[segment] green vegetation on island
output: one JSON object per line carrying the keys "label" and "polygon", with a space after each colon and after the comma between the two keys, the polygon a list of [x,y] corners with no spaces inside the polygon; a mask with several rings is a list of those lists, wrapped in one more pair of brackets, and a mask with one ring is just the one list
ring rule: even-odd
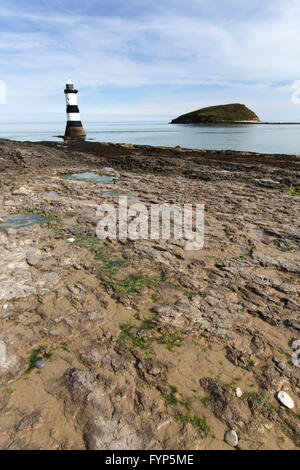
{"label": "green vegetation on island", "polygon": [[260,122],[258,116],[251,110],[242,104],[234,103],[236,104],[231,104],[207,107],[182,115],[175,119],[171,121],[171,124],[181,124],[204,123],[222,123],[243,122],[247,121],[252,122]]}

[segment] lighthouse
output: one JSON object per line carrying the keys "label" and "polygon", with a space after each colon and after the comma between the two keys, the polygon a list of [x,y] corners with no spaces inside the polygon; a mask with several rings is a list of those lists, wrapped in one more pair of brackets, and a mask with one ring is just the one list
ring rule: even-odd
{"label": "lighthouse", "polygon": [[64,91],[66,97],[66,101],[67,123],[65,133],[65,139],[83,139],[86,137],[86,133],[82,125],[78,105],[77,98],[78,90],[75,89],[72,80],[67,80],[66,87]]}

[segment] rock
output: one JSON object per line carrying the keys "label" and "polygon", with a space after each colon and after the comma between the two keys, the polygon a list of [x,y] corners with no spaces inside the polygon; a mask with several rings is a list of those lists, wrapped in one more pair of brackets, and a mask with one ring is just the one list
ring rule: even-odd
{"label": "rock", "polygon": [[282,404],[286,407],[290,409],[293,409],[295,406],[293,399],[285,392],[283,391],[281,391],[277,393],[276,397],[279,401]]}
{"label": "rock", "polygon": [[51,273],[45,273],[38,277],[33,275],[30,270],[27,259],[34,264],[37,260],[36,256],[39,256],[39,252],[34,247],[35,244],[32,236],[24,239],[15,241],[8,236],[2,234],[1,240],[0,261],[0,300],[4,299],[9,301],[13,299],[24,298],[36,294],[39,289],[50,289],[59,279],[59,275]]}
{"label": "rock", "polygon": [[159,430],[164,427],[168,425],[172,422],[172,418],[170,417],[166,419],[167,420],[162,421],[158,424],[156,429]]}
{"label": "rock", "polygon": [[[70,408],[77,409],[76,418],[80,423],[85,433],[86,442],[88,450],[134,450],[141,449],[143,436],[141,430],[135,428],[135,422],[129,408],[121,398],[111,397],[99,377],[95,380],[91,372],[76,369],[72,369],[64,374],[64,381],[69,394],[69,400],[71,398]],[[117,401],[121,401],[120,405]]]}
{"label": "rock", "polygon": [[295,350],[299,348],[300,348],[300,340],[297,340],[293,341],[293,342],[291,346],[292,349]]}
{"label": "rock", "polygon": [[300,367],[300,347],[298,350],[294,351],[294,353],[292,355],[292,362],[294,366],[299,367]]}
{"label": "rock", "polygon": [[223,384],[218,380],[208,377],[199,380],[200,385],[209,395],[213,399],[206,404],[206,405],[215,415],[229,427],[235,427],[244,429],[249,418],[249,408],[240,400],[236,400],[232,395],[227,386]]}
{"label": "rock", "polygon": [[39,369],[41,369],[45,367],[46,363],[46,361],[42,359],[35,362],[35,367]]}
{"label": "rock", "polygon": [[150,375],[157,376],[161,373],[160,369],[156,368],[158,367],[153,366],[152,368],[148,369],[148,372]]}
{"label": "rock", "polygon": [[69,243],[74,243],[75,242],[75,238],[68,238],[67,241]]}
{"label": "rock", "polygon": [[50,336],[59,336],[59,332],[56,330],[49,330],[48,333]]}
{"label": "rock", "polygon": [[286,362],[281,361],[277,363],[277,367],[283,372],[286,372],[288,370],[288,366]]}
{"label": "rock", "polygon": [[238,398],[241,398],[243,394],[242,390],[238,387],[235,389],[235,393]]}
{"label": "rock", "polygon": [[43,295],[47,294],[52,287],[56,284],[57,284],[60,278],[58,274],[55,272],[46,272],[39,277],[37,281],[38,293],[39,295]]}
{"label": "rock", "polygon": [[228,332],[226,329],[219,327],[215,329],[212,332],[214,335],[220,338],[225,339],[229,339],[233,337]]}
{"label": "rock", "polygon": [[22,371],[25,361],[12,349],[10,345],[5,344],[4,341],[0,341],[0,376],[1,380],[10,380],[14,378]]}
{"label": "rock", "polygon": [[264,183],[276,184],[280,184],[279,182],[269,179],[254,179],[255,182]]}
{"label": "rock", "polygon": [[237,433],[233,430],[229,430],[231,431],[227,431],[224,438],[226,443],[232,447],[236,447],[237,446],[239,441],[238,438]]}
{"label": "rock", "polygon": [[28,188],[23,187],[19,187],[17,190],[13,191],[12,195],[32,195],[32,191]]}
{"label": "rock", "polygon": [[27,263],[31,266],[35,266],[40,261],[41,257],[37,251],[31,251],[27,253],[27,255],[26,259]]}

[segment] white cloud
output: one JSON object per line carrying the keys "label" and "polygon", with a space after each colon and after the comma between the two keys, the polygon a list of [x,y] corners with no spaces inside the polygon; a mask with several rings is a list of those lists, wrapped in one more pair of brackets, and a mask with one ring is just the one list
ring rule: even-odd
{"label": "white cloud", "polygon": [[[257,7],[254,14],[250,3],[243,5],[235,0],[225,0],[220,8],[220,2],[204,0],[198,1],[190,0],[186,2],[162,2],[154,7],[152,13],[148,12],[138,18],[93,15],[65,14],[66,4],[62,1],[62,14],[42,11],[20,11],[12,6],[0,7],[0,16],[7,18],[9,27],[0,34],[0,78],[7,83],[8,104],[15,105],[21,100],[24,105],[33,100],[36,110],[40,104],[39,99],[45,99],[50,109],[58,110],[57,97],[65,79],[71,76],[79,87],[90,88],[110,86],[131,87],[161,85],[186,87],[184,92],[171,98],[158,92],[157,108],[162,114],[173,104],[177,109],[199,104],[212,104],[224,96],[223,102],[231,98],[235,101],[258,102],[258,106],[276,102],[290,108],[289,90],[280,91],[281,82],[291,83],[300,78],[300,62],[298,58],[298,39],[300,4],[294,0],[266,2],[260,17],[258,0],[253,0],[252,5]],[[126,102],[108,106],[110,110],[115,107],[126,111],[149,109],[146,95],[142,104],[133,102],[130,107]],[[200,91],[196,93],[189,88],[193,86],[222,86],[223,90]],[[15,28],[19,21],[23,28]],[[220,10],[214,10],[218,4]]]}

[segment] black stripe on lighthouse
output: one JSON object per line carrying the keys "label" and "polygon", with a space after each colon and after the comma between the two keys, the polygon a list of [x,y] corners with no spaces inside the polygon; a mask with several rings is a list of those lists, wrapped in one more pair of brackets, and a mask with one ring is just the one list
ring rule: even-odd
{"label": "black stripe on lighthouse", "polygon": [[79,113],[79,109],[78,105],[67,105],[67,113]]}
{"label": "black stripe on lighthouse", "polygon": [[78,127],[76,128],[83,127],[82,124],[82,122],[80,121],[67,121],[67,126],[65,127],[69,128],[73,128]]}

